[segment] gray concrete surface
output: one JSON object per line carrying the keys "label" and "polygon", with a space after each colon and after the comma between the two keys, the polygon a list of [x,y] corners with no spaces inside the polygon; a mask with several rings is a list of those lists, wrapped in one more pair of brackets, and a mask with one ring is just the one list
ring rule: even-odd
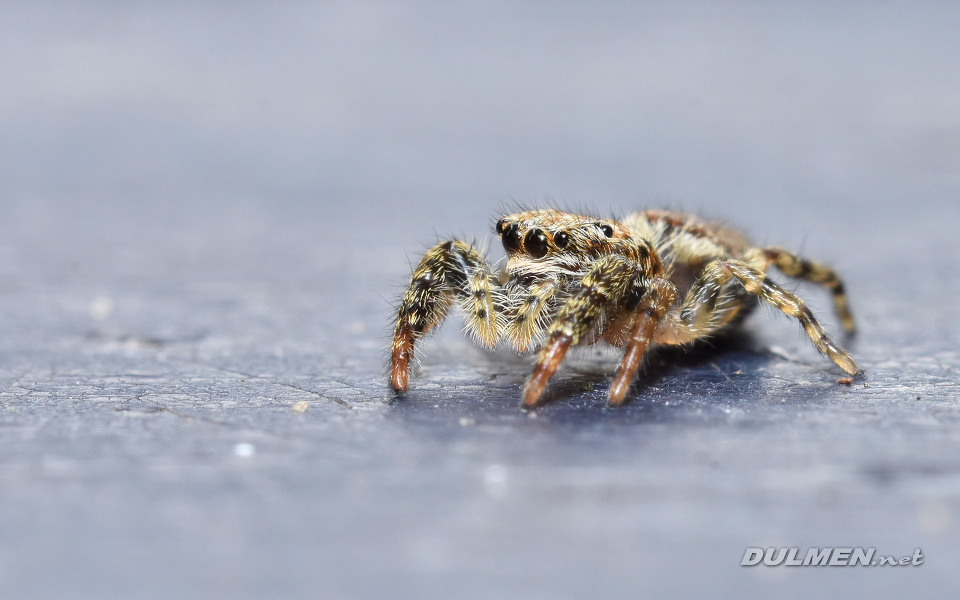
{"label": "gray concrete surface", "polygon": [[[958,392],[960,213],[960,12],[952,4],[685,4],[405,4],[337,3],[258,5],[103,2],[74,7],[54,3],[6,5],[0,28],[0,598],[624,598],[651,597],[955,597],[960,590],[960,398]],[[516,407],[531,360],[477,349],[461,336],[455,318],[426,346],[412,393],[396,402],[386,390],[385,361],[391,308],[421,250],[442,235],[489,240],[496,215],[516,205],[562,205],[619,214],[650,206],[682,207],[740,225],[760,242],[782,244],[831,263],[844,275],[862,331],[848,346],[868,374],[852,386],[804,340],[796,325],[768,310],[757,311],[741,334],[689,352],[657,352],[622,410],[602,408],[617,355],[601,348],[573,356],[551,390],[553,402],[529,415]],[[740,567],[745,548],[750,547],[874,547],[881,555],[925,555],[917,567]],[[838,329],[822,290],[799,286],[833,331]]]}

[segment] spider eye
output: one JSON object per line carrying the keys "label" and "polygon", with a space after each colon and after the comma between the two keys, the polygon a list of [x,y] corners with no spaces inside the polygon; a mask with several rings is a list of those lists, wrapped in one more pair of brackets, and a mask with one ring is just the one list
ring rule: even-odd
{"label": "spider eye", "polygon": [[613,236],[613,227],[608,224],[602,224],[601,226],[601,230],[605,237],[609,237],[608,238]]}
{"label": "spider eye", "polygon": [[554,237],[554,242],[557,247],[561,249],[566,247],[569,242],[569,234],[563,231],[557,233]]}
{"label": "spider eye", "polygon": [[534,258],[541,258],[546,255],[548,249],[547,238],[541,229],[531,229],[524,238],[524,247],[529,255]]}
{"label": "spider eye", "polygon": [[505,226],[506,226],[506,219],[501,219],[496,223],[495,228],[495,230],[498,235],[502,234]]}
{"label": "spider eye", "polygon": [[501,239],[505,250],[509,252],[519,250],[521,246],[519,227],[516,223],[512,223],[501,228]]}

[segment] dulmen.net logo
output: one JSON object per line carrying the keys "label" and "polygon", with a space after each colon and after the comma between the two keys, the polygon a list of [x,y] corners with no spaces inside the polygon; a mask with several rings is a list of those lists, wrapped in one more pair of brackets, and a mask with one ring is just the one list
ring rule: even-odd
{"label": "dulmen.net logo", "polygon": [[741,561],[741,566],[753,566],[757,565],[776,566],[920,566],[925,558],[918,547],[911,556],[889,556],[877,555],[876,548],[829,547],[807,549],[805,553],[801,553],[799,548],[765,548],[748,547],[745,552]]}

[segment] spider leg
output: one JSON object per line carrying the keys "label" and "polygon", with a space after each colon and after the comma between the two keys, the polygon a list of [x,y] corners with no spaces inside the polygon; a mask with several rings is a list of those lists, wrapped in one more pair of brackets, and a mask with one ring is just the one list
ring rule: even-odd
{"label": "spider leg", "polygon": [[677,293],[676,286],[664,279],[657,279],[644,295],[636,311],[638,315],[626,345],[625,351],[610,389],[608,401],[608,406],[615,407],[620,406],[659,324],[676,299]]}
{"label": "spider leg", "polygon": [[[548,306],[557,291],[557,282],[552,279],[547,279],[532,286],[527,293],[520,295],[515,303],[508,308],[505,336],[511,338],[518,353],[524,353],[535,343],[538,333],[547,326],[542,321],[548,313]],[[511,295],[508,290],[508,302]]]}
{"label": "spider leg", "polygon": [[686,329],[688,341],[717,330],[732,317],[728,316],[716,317],[716,312],[736,313],[730,309],[721,308],[722,303],[733,293],[726,284],[732,280],[738,282],[745,291],[756,296],[790,316],[799,320],[806,333],[818,349],[851,376],[859,370],[852,358],[831,340],[802,299],[769,279],[763,271],[739,260],[729,259],[716,259],[704,267],[699,278],[690,289],[680,309],[680,326]]}
{"label": "spider leg", "polygon": [[524,390],[523,405],[528,408],[536,406],[547,384],[559,366],[570,347],[576,345],[594,329],[603,315],[622,301],[628,301],[628,297],[633,293],[635,305],[643,293],[643,272],[638,265],[619,255],[607,255],[597,260],[582,280],[579,290],[561,307],[547,332],[547,340],[539,355],[535,368]]}
{"label": "spider leg", "polygon": [[459,301],[466,316],[466,326],[480,342],[489,347],[495,345],[499,336],[495,297],[497,293],[494,275],[491,268],[482,255],[471,246],[460,240],[452,240],[438,244],[427,251],[414,271],[398,310],[392,345],[391,360],[391,385],[397,392],[407,391],[410,365],[416,342],[444,319],[455,299]]}
{"label": "spider leg", "polygon": [[759,249],[763,254],[768,264],[772,262],[782,272],[787,276],[808,281],[822,285],[831,291],[835,308],[844,329],[848,333],[854,333],[856,326],[848,302],[843,282],[835,271],[829,267],[820,263],[802,258],[791,252],[779,247],[765,247]]}

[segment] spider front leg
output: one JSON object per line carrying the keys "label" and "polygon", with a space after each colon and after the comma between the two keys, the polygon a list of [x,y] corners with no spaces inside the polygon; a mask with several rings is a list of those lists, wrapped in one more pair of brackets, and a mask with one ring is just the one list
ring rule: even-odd
{"label": "spider front leg", "polygon": [[391,360],[391,384],[395,391],[402,392],[407,391],[410,366],[416,342],[443,320],[454,300],[458,300],[466,316],[467,328],[486,346],[493,347],[500,336],[496,312],[494,275],[491,268],[482,255],[471,246],[459,240],[451,240],[439,244],[428,250],[414,271],[398,310],[392,345]]}
{"label": "spider front leg", "polygon": [[536,406],[548,382],[558,368],[569,349],[583,340],[598,324],[598,320],[608,311],[631,304],[631,297],[635,308],[646,295],[645,284],[645,273],[640,266],[619,255],[609,255],[597,260],[583,279],[580,288],[562,307],[547,332],[547,340],[539,356],[533,372],[524,390],[523,405],[528,408]]}
{"label": "spider front leg", "polygon": [[677,290],[674,284],[664,279],[658,279],[651,285],[638,306],[638,315],[626,345],[626,349],[620,363],[609,393],[608,406],[617,407],[621,405],[643,357],[662,319],[676,300]]}

